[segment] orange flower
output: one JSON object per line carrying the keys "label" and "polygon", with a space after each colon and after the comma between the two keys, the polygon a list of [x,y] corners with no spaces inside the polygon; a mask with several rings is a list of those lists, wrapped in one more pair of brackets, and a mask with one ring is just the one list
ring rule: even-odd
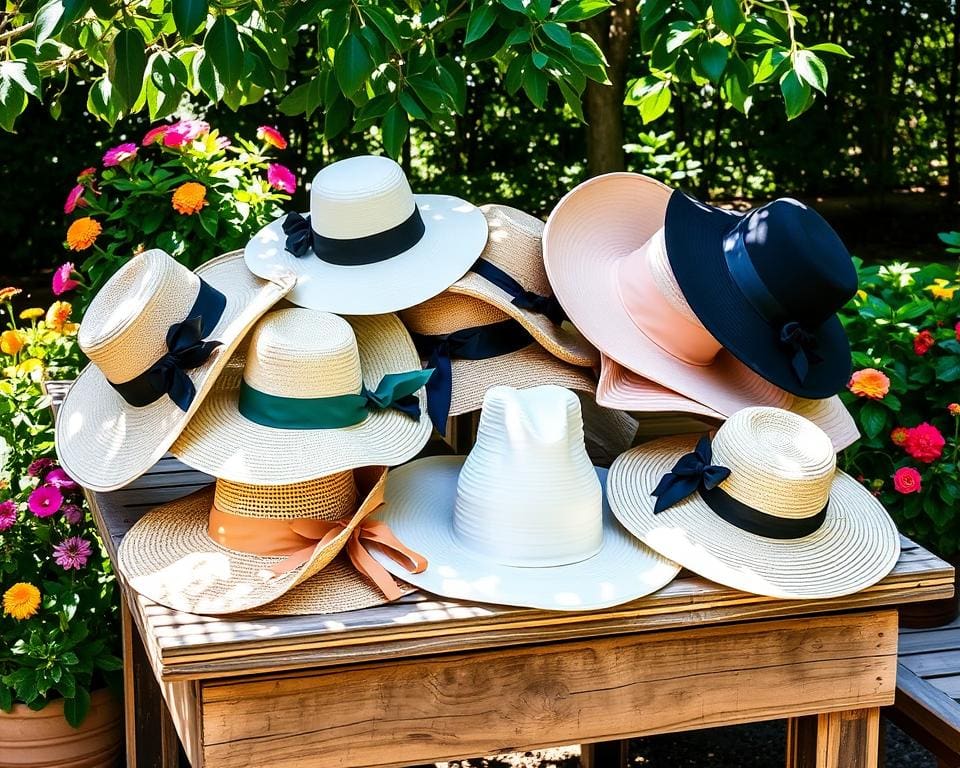
{"label": "orange flower", "polygon": [[4,331],[0,336],[0,350],[5,353],[12,356],[20,352],[26,343],[27,337],[23,331],[16,329]]}
{"label": "orange flower", "polygon": [[16,296],[23,291],[21,289],[13,287],[5,287],[0,290],[0,302],[9,302]]}
{"label": "orange flower", "polygon": [[848,389],[857,396],[880,400],[886,396],[890,388],[889,378],[881,372],[872,368],[867,368],[854,372],[848,384]]}
{"label": "orange flower", "polygon": [[184,215],[191,215],[199,212],[207,203],[205,198],[206,188],[201,184],[197,182],[186,182],[178,187],[174,192],[172,198],[172,206],[178,212]]}
{"label": "orange flower", "polygon": [[41,602],[41,593],[35,586],[27,582],[19,582],[10,587],[3,595],[3,605],[4,613],[9,615],[18,620],[28,619],[35,615]]}
{"label": "orange flower", "polygon": [[72,307],[70,303],[65,301],[55,301],[48,309],[45,317],[46,325],[49,329],[60,332],[62,332],[72,313]]}
{"label": "orange flower", "polygon": [[74,251],[80,251],[85,250],[93,246],[97,238],[102,233],[102,228],[99,222],[90,217],[82,217],[74,221],[68,229],[66,238],[68,247]]}
{"label": "orange flower", "polygon": [[891,431],[890,438],[893,443],[898,446],[904,446],[908,438],[908,429],[903,426],[897,426]]}
{"label": "orange flower", "polygon": [[960,417],[960,404],[956,403],[950,403],[947,408],[950,415],[956,417]]}

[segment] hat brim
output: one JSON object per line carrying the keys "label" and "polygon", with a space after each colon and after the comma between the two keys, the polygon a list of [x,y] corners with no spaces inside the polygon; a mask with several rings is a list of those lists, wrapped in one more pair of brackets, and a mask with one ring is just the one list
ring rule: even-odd
{"label": "hat brim", "polygon": [[[185,464],[215,477],[235,482],[264,485],[279,485],[300,482],[367,465],[391,466],[405,462],[418,453],[431,436],[431,424],[427,415],[425,389],[417,391],[421,414],[417,421],[395,409],[371,411],[361,423],[347,427],[328,429],[279,429],[258,424],[244,417],[239,410],[239,392],[247,350],[237,351],[201,407],[171,447],[171,452]],[[346,317],[355,332],[365,386],[373,391],[385,374],[419,370],[421,362],[409,334],[394,314]]]}
{"label": "hat brim", "polygon": [[236,348],[256,321],[288,292],[293,284],[293,276],[277,273],[276,282],[255,277],[245,266],[241,251],[236,251],[214,259],[198,268],[195,272],[227,298],[221,319],[207,338],[222,342],[207,361],[187,373],[196,388],[196,395],[188,411],[184,412],[166,395],[144,407],[133,407],[125,401],[96,366],[90,364],[81,371],[59,408],[56,421],[56,449],[60,463],[71,476],[90,490],[105,492],[125,486],[148,470],[161,458],[200,407]]}
{"label": "hat brim", "polygon": [[617,459],[610,469],[607,488],[613,512],[622,524],[654,550],[696,573],[718,583],[750,593],[786,599],[825,599],[854,593],[876,583],[890,572],[899,557],[900,545],[897,528],[878,500],[864,487],[842,471],[835,474],[824,524],[815,532],[799,539],[783,540],[766,538],[742,530],[718,517],[696,493],[655,515],[653,489],[681,456],[694,448],[698,436],[663,438],[634,448]]}
{"label": "hat brim", "polygon": [[792,367],[790,351],[780,342],[780,328],[772,326],[760,315],[735,283],[729,272],[723,250],[724,237],[740,218],[739,214],[705,205],[678,191],[671,196],[665,216],[665,234],[666,248],[672,271],[689,305],[703,325],[733,355],[766,380],[795,395],[807,398],[825,398],[837,393],[848,380],[851,369],[851,353],[846,334],[838,317],[834,315],[811,333],[816,339],[819,362],[810,360],[809,371],[802,383]]}
{"label": "hat brim", "polygon": [[293,304],[337,314],[366,315],[393,312],[413,306],[437,295],[466,273],[483,251],[488,231],[486,219],[480,209],[457,197],[442,195],[414,195],[425,226],[424,235],[414,247],[383,261],[360,266],[340,266],[323,261],[310,253],[299,259],[286,250],[282,216],[259,231],[245,247],[244,256],[248,267],[255,274],[268,278],[276,270],[290,270],[298,276],[297,284],[287,297]]}
{"label": "hat brim", "polygon": [[[497,564],[463,546],[454,533],[453,518],[458,476],[466,457],[439,456],[422,459],[394,470],[388,476],[385,506],[374,516],[387,522],[393,532],[407,545],[425,555],[430,565],[420,574],[403,573],[401,577],[414,585],[437,595],[463,600],[555,610],[582,611],[623,604],[651,593],[670,582],[678,574],[679,567],[653,552],[618,525],[605,501],[603,515],[603,543],[599,552],[588,559],[568,565],[547,567],[517,567]],[[384,555],[373,553],[386,569],[397,575],[401,568]],[[602,485],[606,470],[597,469]]]}
{"label": "hat brim", "polygon": [[[722,421],[732,416],[734,412],[723,412],[710,408],[670,390],[630,371],[604,355],[601,361],[601,370],[596,395],[597,403],[604,406],[634,413],[656,413],[665,412],[684,413]],[[855,421],[837,396],[819,400],[794,397],[782,391],[783,401],[778,406],[803,416],[821,428],[830,438],[836,451],[842,450],[855,442],[860,436]]]}

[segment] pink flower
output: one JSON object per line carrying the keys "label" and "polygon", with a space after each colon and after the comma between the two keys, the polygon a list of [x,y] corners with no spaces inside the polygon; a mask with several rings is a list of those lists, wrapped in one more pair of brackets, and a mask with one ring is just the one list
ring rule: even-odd
{"label": "pink flower", "polygon": [[163,142],[164,146],[172,148],[178,148],[183,146],[208,133],[210,129],[209,124],[203,121],[195,120],[182,120],[169,126],[163,135]]}
{"label": "pink flower", "polygon": [[270,126],[260,126],[257,131],[257,137],[266,144],[275,147],[276,149],[283,150],[287,148],[288,143],[284,136],[275,128]]}
{"label": "pink flower", "polygon": [[72,262],[65,262],[54,272],[52,280],[52,290],[55,296],[59,296],[78,287],[81,284],[76,280],[72,278],[74,271],[74,266]]}
{"label": "pink flower", "polygon": [[217,137],[215,142],[217,149],[222,150],[232,145],[231,140],[227,137],[222,135]]}
{"label": "pink flower", "polygon": [[53,486],[40,486],[31,493],[28,499],[28,505],[31,512],[38,518],[47,518],[59,511],[63,503],[63,496],[60,490]]}
{"label": "pink flower", "polygon": [[141,146],[148,146],[161,141],[170,127],[169,125],[163,124],[150,129],[144,136],[141,142]]}
{"label": "pink flower", "polygon": [[955,337],[959,342],[960,340],[960,321],[958,321],[955,326],[954,328],[955,332]]}
{"label": "pink flower", "polygon": [[941,457],[945,443],[945,439],[939,430],[934,426],[924,422],[908,430],[907,438],[903,447],[910,456],[925,463],[930,463]]}
{"label": "pink flower", "polygon": [[78,484],[61,468],[55,468],[48,473],[44,479],[44,483],[55,487],[63,491],[73,491],[79,488]]}
{"label": "pink flower", "polygon": [[918,470],[912,467],[902,467],[895,471],[893,478],[894,487],[897,492],[905,495],[922,491],[921,476]]}
{"label": "pink flower", "polygon": [[10,499],[0,502],[0,531],[4,531],[10,528],[15,524],[17,517],[17,505],[13,500]]}
{"label": "pink flower", "polygon": [[90,541],[75,536],[66,539],[54,547],[53,554],[56,563],[66,570],[79,570],[85,566],[92,552]]}
{"label": "pink flower", "polygon": [[68,504],[63,507],[62,512],[63,516],[67,523],[74,525],[78,524],[83,518],[83,512],[81,508],[74,504]]}
{"label": "pink flower", "polygon": [[39,477],[50,468],[54,466],[54,461],[49,458],[41,458],[33,461],[28,467],[27,472],[30,477]]}
{"label": "pink flower", "polygon": [[110,149],[104,154],[103,161],[104,167],[113,167],[132,159],[137,155],[138,148],[136,144],[127,142]]}
{"label": "pink flower", "polygon": [[287,193],[292,194],[296,188],[296,178],[290,170],[281,164],[273,163],[268,166],[267,175],[267,179],[271,187]]}
{"label": "pink flower", "polygon": [[72,214],[77,207],[85,207],[89,204],[82,198],[86,188],[81,184],[77,184],[69,192],[64,205],[64,214]]}

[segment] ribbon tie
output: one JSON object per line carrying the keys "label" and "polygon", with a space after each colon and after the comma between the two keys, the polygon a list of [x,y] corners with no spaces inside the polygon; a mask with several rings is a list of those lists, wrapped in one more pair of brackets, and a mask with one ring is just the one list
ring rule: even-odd
{"label": "ribbon tie", "polygon": [[312,232],[309,219],[297,212],[289,212],[283,221],[282,228],[286,236],[285,249],[299,259],[311,252],[312,244]]}
{"label": "ribbon tie", "polygon": [[490,262],[480,258],[473,266],[471,270],[504,291],[512,297],[511,303],[518,308],[544,315],[558,326],[567,318],[565,313],[555,296],[545,296],[524,289],[522,285],[511,276]]}
{"label": "ribbon tie", "polygon": [[431,366],[420,371],[385,374],[375,390],[371,391],[364,386],[361,391],[360,396],[366,399],[366,408],[374,410],[384,410],[391,408],[405,414],[415,420],[419,420],[421,413],[419,399],[415,393],[422,387],[426,385],[429,392],[429,384],[434,374],[434,370]]}
{"label": "ribbon tie", "polygon": [[694,451],[683,455],[669,472],[663,477],[651,494],[657,498],[653,514],[659,513],[695,492],[701,486],[706,490],[713,490],[731,473],[729,468],[712,464],[712,449],[709,437],[704,435],[698,442]]}
{"label": "ribbon tie", "polygon": [[809,370],[811,362],[815,364],[823,361],[817,350],[818,342],[816,337],[805,329],[798,322],[792,321],[782,325],[779,339],[781,344],[788,348],[792,354],[791,365],[798,380],[801,384],[805,383]]}

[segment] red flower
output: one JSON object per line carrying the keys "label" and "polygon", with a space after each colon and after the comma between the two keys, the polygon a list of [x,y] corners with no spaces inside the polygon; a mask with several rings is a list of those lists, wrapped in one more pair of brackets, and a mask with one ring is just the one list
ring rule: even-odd
{"label": "red flower", "polygon": [[902,446],[906,443],[908,436],[908,429],[902,426],[898,426],[891,431],[890,438],[893,443],[898,446]]}
{"label": "red flower", "polygon": [[905,495],[922,491],[921,477],[920,473],[914,467],[903,467],[895,471],[893,478],[894,487],[897,492]]}
{"label": "red flower", "polygon": [[905,451],[914,458],[925,463],[930,463],[941,457],[945,442],[944,437],[936,427],[928,423],[924,422],[908,430],[907,438],[904,445]]}
{"label": "red flower", "polygon": [[286,149],[288,143],[285,137],[274,127],[264,125],[259,127],[257,131],[257,137],[266,144],[281,150]]}
{"label": "red flower", "polygon": [[927,330],[922,330],[914,338],[913,344],[915,353],[918,355],[924,355],[934,346],[935,340],[931,332]]}

